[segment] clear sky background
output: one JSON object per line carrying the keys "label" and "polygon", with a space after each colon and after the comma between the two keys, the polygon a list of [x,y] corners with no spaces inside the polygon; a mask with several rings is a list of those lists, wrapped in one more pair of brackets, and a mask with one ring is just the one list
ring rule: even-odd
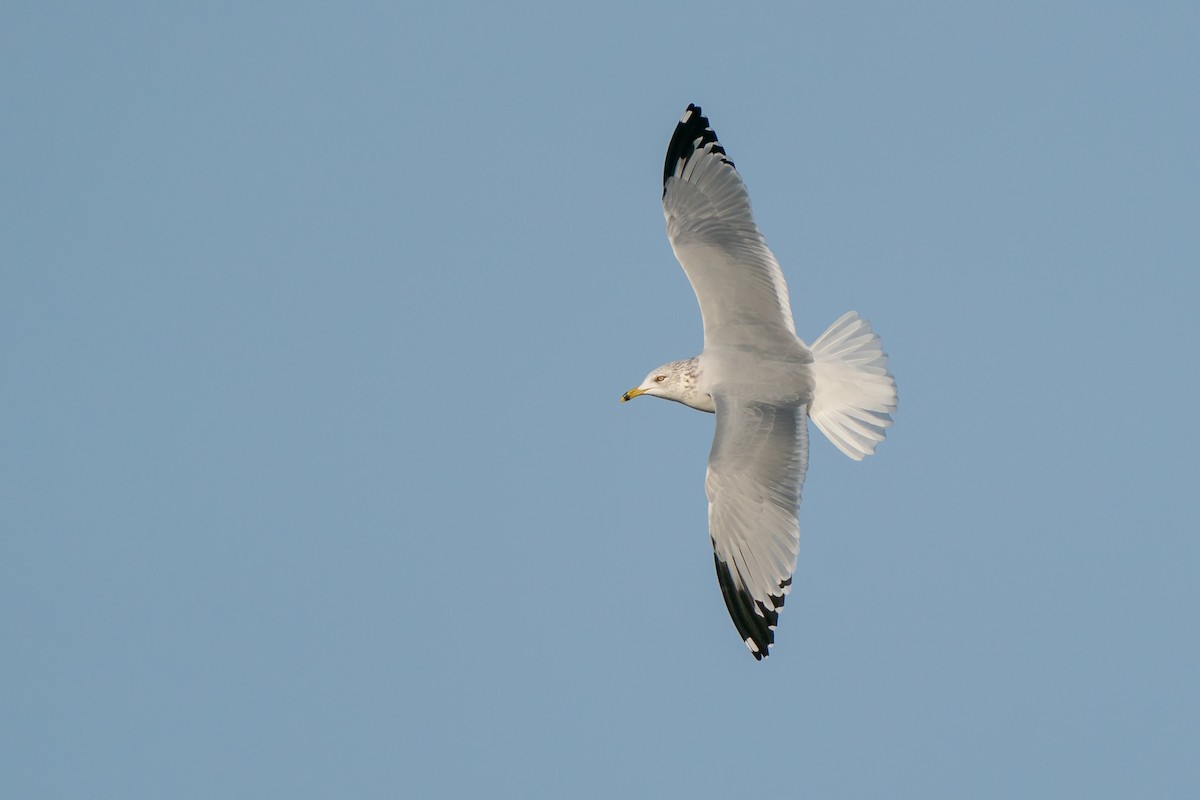
{"label": "clear sky background", "polygon": [[[1195,797],[1200,790],[1200,514],[1197,510],[1200,284],[1200,11],[1194,3],[436,3],[6,3],[0,16],[0,794],[7,798],[520,797],[1104,798]],[[728,620],[713,571],[702,485],[713,418],[661,400],[617,401],[656,364],[700,351],[700,314],[666,241],[660,203],[662,153],[687,103],[701,104],[748,184],[760,225],[785,270],[801,335],[810,341],[845,310],[858,309],[882,335],[901,394],[895,426],[875,457],[856,465],[814,432],[797,575],[770,660],[754,662]]]}

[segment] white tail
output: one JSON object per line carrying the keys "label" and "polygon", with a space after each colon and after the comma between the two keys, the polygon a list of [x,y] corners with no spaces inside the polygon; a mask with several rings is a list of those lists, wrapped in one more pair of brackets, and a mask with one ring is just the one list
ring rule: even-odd
{"label": "white tail", "polygon": [[831,325],[812,345],[814,387],[809,416],[825,436],[846,455],[857,461],[872,453],[885,436],[885,429],[893,423],[890,413],[896,409],[897,397],[894,378],[887,369],[887,356],[882,349],[880,339],[856,312],[848,312]]}

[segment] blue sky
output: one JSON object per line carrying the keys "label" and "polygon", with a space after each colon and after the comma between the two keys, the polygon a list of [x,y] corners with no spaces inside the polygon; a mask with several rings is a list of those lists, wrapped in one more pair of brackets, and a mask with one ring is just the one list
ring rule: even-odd
{"label": "blue sky", "polygon": [[[832,798],[1185,797],[1200,787],[1200,660],[1196,475],[1200,262],[1200,14],[1192,4],[616,4],[9,4],[0,16],[0,636],[0,793],[7,797],[718,797],[746,793]],[[882,335],[901,391],[895,426],[875,457],[856,465],[814,434],[797,575],[770,660],[754,662],[729,623],[713,572],[702,483],[713,419],[668,402],[617,402],[654,365],[701,349],[699,311],[663,235],[660,162],[674,124],[689,101],[701,104],[748,184],[760,226],[783,266],[801,335],[810,340],[847,309],[858,309]]]}

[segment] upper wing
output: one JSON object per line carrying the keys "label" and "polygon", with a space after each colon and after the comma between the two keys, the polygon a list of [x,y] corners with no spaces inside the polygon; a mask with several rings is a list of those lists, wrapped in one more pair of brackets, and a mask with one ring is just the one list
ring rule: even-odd
{"label": "upper wing", "polygon": [[716,429],[706,477],[710,529],[718,578],[727,607],[740,636],[757,660],[765,657],[774,639],[774,630],[795,568],[799,539],[798,510],[807,463],[807,417],[804,407],[777,406],[721,394],[715,395]]}
{"label": "upper wing", "polygon": [[699,107],[689,104],[673,135],[665,158],[663,203],[669,241],[696,294],[703,317],[705,344],[744,343],[748,336],[757,340],[779,338],[791,342],[796,336],[786,284],[779,266],[753,220],[749,198],[743,182]]}

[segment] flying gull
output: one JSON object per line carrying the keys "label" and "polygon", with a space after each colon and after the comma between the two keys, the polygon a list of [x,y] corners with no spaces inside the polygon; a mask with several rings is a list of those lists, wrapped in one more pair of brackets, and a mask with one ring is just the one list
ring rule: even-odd
{"label": "flying gull", "polygon": [[797,337],[784,275],[754,221],[746,187],[699,106],[689,105],[671,137],[664,165],[663,205],[669,241],[697,296],[703,321],[704,348],[695,358],[667,363],[650,372],[641,384],[622,395],[623,402],[640,395],[660,397],[715,414],[715,431],[705,479],[710,533],[719,585],[734,625],[754,658],[766,658],[796,564],[799,539],[798,511],[807,464],[809,418],[844,454],[857,461],[873,453],[891,423],[898,396],[879,337],[855,311],[844,314],[809,347]]}

